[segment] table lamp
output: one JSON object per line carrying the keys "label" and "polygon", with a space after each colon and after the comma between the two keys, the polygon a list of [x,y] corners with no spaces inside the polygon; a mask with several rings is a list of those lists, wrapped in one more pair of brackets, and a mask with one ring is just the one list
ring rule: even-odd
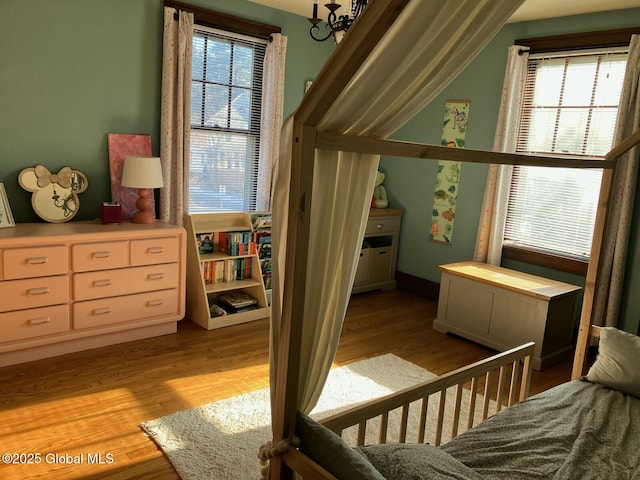
{"label": "table lamp", "polygon": [[148,194],[153,194],[153,190],[148,190],[164,186],[160,158],[156,157],[147,157],[127,156],[124,160],[123,170],[121,180],[121,186],[127,187],[138,188],[138,198],[136,201],[136,206],[138,210],[131,219],[131,223],[142,223],[146,224],[155,222],[155,212],[149,210],[152,205],[152,201]]}

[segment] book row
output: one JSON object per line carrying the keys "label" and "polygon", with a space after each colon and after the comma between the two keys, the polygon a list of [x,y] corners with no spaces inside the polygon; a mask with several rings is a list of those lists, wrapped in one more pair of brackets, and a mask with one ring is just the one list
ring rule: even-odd
{"label": "book row", "polygon": [[212,253],[216,251],[222,252],[234,256],[255,254],[257,251],[257,237],[254,232],[246,231],[240,231],[238,232],[222,232],[202,233],[196,234],[196,241],[198,246],[198,250],[200,254]]}
{"label": "book row", "polygon": [[201,262],[201,269],[203,273],[203,278],[206,284],[211,284],[234,281],[252,278],[252,259],[248,257],[241,258],[205,261]]}

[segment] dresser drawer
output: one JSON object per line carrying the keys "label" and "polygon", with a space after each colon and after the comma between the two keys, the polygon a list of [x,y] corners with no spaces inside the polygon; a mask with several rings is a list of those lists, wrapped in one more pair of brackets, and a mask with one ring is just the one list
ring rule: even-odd
{"label": "dresser drawer", "polygon": [[3,255],[4,279],[15,279],[39,277],[66,274],[69,270],[68,247],[61,245],[53,246],[11,249],[4,250]]}
{"label": "dresser drawer", "polygon": [[175,262],[179,262],[179,242],[177,237],[163,237],[153,239],[135,240],[131,241],[131,255],[130,257],[132,266],[147,265]]}
{"label": "dresser drawer", "polygon": [[74,272],[94,271],[99,270],[121,268],[129,266],[129,242],[124,241],[112,242],[79,244],[72,246],[72,268]]}
{"label": "dresser drawer", "polygon": [[163,316],[178,314],[178,289],[170,289],[161,291],[79,302],[73,304],[73,329],[81,329],[120,323]]}
{"label": "dresser drawer", "polygon": [[68,303],[70,298],[69,291],[69,278],[65,275],[60,276],[44,277],[31,279],[4,281],[0,283],[0,298],[2,298],[2,302],[0,302],[0,312],[26,309]]}
{"label": "dresser drawer", "polygon": [[0,342],[8,342],[64,332],[70,330],[70,324],[69,309],[68,305],[57,305],[48,307],[38,308],[14,312],[0,313]]}
{"label": "dresser drawer", "polygon": [[73,280],[73,296],[76,301],[93,299],[173,288],[177,287],[179,280],[179,268],[177,263],[149,266],[81,273],[74,275]]}
{"label": "dresser drawer", "polygon": [[376,218],[369,219],[366,226],[365,235],[369,235],[377,233],[393,233],[399,221],[395,218],[388,217],[374,217]]}

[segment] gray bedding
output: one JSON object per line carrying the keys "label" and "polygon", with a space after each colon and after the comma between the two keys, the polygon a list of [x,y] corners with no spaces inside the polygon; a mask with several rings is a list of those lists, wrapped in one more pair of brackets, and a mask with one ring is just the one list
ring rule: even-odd
{"label": "gray bedding", "polygon": [[487,479],[563,479],[640,479],[640,399],[585,381],[573,381],[548,390],[502,412],[441,447],[446,452]]}
{"label": "gray bedding", "polygon": [[[640,399],[585,381],[572,381],[531,397],[526,401],[505,410],[437,449],[428,445],[401,446],[397,445],[362,447],[361,452],[388,480],[401,479],[443,479],[447,478],[528,480],[543,479],[566,480],[620,480],[629,479],[640,480]],[[426,469],[425,462],[431,464]]]}

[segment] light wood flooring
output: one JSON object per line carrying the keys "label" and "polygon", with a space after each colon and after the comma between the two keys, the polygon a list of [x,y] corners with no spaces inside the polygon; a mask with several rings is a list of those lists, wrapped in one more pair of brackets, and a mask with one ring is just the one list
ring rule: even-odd
{"label": "light wood flooring", "polygon": [[[178,479],[177,473],[151,440],[144,436],[139,428],[141,422],[266,386],[268,382],[268,322],[264,320],[208,332],[190,321],[180,321],[177,334],[112,346],[24,364],[0,368],[0,453],[41,454],[41,464],[13,465],[0,464],[0,479]],[[435,303],[409,293],[398,291],[363,293],[352,297],[336,359],[337,366],[386,353],[393,353],[434,373],[440,374],[491,355],[493,351],[453,336],[440,334],[431,328],[436,311]],[[532,394],[569,380],[571,366],[569,361],[540,372],[533,372]],[[87,464],[87,455],[101,454],[102,464]],[[83,464],[69,464],[82,458]]]}

